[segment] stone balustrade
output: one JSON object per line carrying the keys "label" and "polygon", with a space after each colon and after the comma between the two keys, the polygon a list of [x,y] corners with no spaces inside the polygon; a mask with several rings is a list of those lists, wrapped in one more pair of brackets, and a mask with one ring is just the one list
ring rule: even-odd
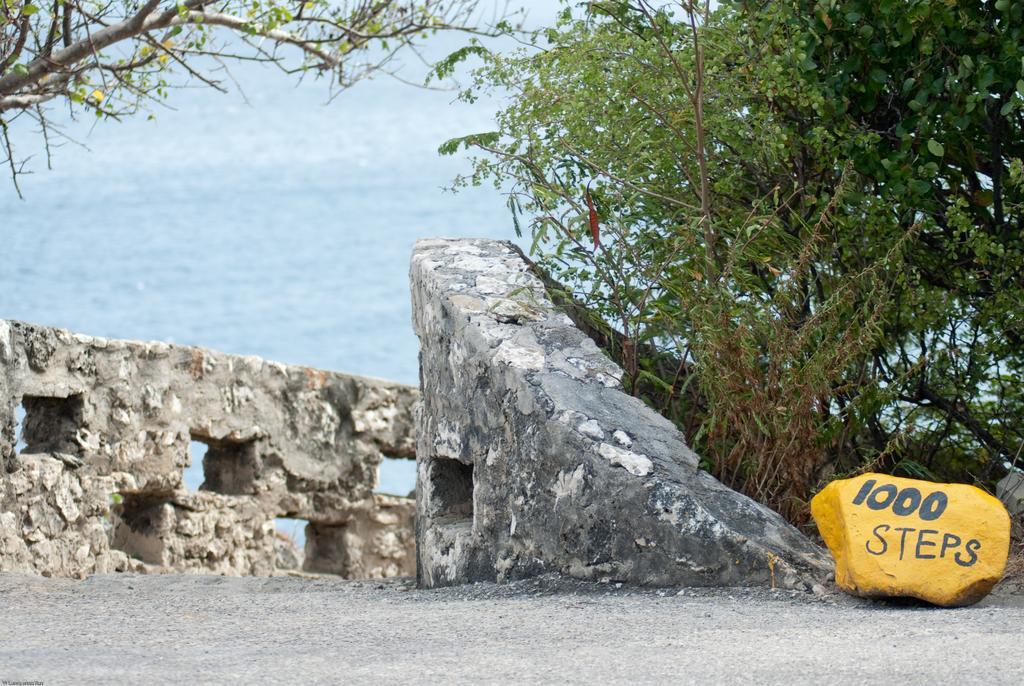
{"label": "stone balustrade", "polygon": [[553,573],[580,579],[658,586],[685,585],[705,586],[758,585],[808,589],[826,580],[833,570],[830,557],[773,511],[729,489],[698,467],[698,459],[673,424],[620,387],[622,372],[553,302],[519,250],[505,241],[421,240],[414,251],[411,269],[414,327],[420,339],[422,409],[418,422],[417,567],[420,584],[429,587],[484,581],[503,581]]}
{"label": "stone balustrade", "polygon": [[[769,509],[727,488],[705,472],[675,426],[621,388],[622,371],[555,305],[519,250],[505,242],[437,239],[418,243],[411,266],[414,328],[420,339],[421,388],[175,345],[108,340],[0,319],[0,569],[75,576],[129,569],[263,575],[294,565],[278,544],[273,518],[307,519],[304,571],[358,578],[416,574],[423,587],[518,579],[551,572],[579,579],[653,585],[763,585],[812,589],[834,570],[827,554]],[[373,493],[383,456],[417,459],[417,501]],[[193,493],[182,485],[191,442],[206,443],[203,486]],[[17,406],[24,410],[18,446]]]}
{"label": "stone balustrade", "polygon": [[[278,566],[276,516],[307,520],[304,570],[356,577],[377,577],[410,574],[413,567],[412,500],[374,493],[378,467],[384,457],[415,458],[412,411],[418,392],[404,385],[183,346],[103,339],[18,322],[0,321],[0,571],[27,571],[66,576],[130,569],[201,572],[240,575],[273,573]],[[188,492],[181,479],[194,441],[206,444],[203,485],[198,492]],[[24,414],[19,433],[16,426],[19,404]]]}

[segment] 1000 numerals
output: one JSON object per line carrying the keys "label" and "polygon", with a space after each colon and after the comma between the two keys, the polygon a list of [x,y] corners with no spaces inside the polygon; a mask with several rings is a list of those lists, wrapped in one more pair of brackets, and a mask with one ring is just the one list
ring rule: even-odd
{"label": "1000 numerals", "polygon": [[894,484],[883,484],[875,487],[877,480],[871,479],[865,482],[852,501],[854,505],[864,504],[872,510],[883,510],[891,507],[892,512],[898,516],[908,516],[916,511],[920,519],[926,521],[934,521],[942,515],[948,504],[948,497],[944,492],[936,491],[923,498],[919,489],[913,486],[899,489]]}

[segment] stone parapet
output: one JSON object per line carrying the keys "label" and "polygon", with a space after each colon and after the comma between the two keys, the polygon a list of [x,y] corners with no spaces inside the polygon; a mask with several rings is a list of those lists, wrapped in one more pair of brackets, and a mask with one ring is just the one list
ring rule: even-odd
{"label": "stone parapet", "polygon": [[[336,550],[319,546],[305,557],[307,568],[322,566],[318,556],[357,557],[372,547],[361,535],[381,536],[382,521],[393,521],[395,539],[406,541],[405,569],[412,568],[411,521],[393,514],[402,505],[373,494],[382,457],[413,458],[415,453],[413,408],[418,396],[416,389],[399,384],[183,346],[107,339],[0,319],[0,570],[34,571],[56,575],[78,575],[142,565],[148,569],[231,574],[268,574],[275,570],[273,518],[284,517],[307,520],[312,527],[348,532],[331,540],[350,549]],[[188,493],[182,479],[192,441],[205,442],[204,481],[199,493]],[[348,565],[341,573],[382,575],[394,573],[403,565],[375,562]],[[18,449],[17,407],[24,412]]]}
{"label": "stone parapet", "polygon": [[519,250],[505,242],[437,239],[418,242],[411,265],[414,328],[420,339],[422,407],[418,417],[417,572],[420,585],[431,587],[483,581],[505,581],[554,572],[580,579],[654,585],[757,585],[808,589],[833,572],[829,556],[773,511],[729,489],[698,467],[698,459],[671,423],[620,388],[621,371],[553,303]]}

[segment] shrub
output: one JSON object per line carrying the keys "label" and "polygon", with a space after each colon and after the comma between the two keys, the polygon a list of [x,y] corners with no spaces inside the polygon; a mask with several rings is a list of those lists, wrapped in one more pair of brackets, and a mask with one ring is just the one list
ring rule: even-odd
{"label": "shrub", "polygon": [[1018,4],[905,1],[895,13],[891,1],[724,3],[714,12],[686,3],[659,9],[648,2],[590,2],[586,14],[565,9],[556,27],[536,34],[534,47],[506,57],[472,49],[486,58],[467,100],[495,89],[511,96],[497,118],[498,130],[449,142],[442,150],[468,145],[480,151],[472,174],[456,184],[492,181],[505,189],[518,230],[526,221],[540,265],[595,316],[627,374],[626,387],[675,420],[721,480],[802,521],[809,497],[826,478],[867,468],[935,478],[991,480],[1022,441],[1021,365],[1022,203],[1022,69],[1021,8]]}

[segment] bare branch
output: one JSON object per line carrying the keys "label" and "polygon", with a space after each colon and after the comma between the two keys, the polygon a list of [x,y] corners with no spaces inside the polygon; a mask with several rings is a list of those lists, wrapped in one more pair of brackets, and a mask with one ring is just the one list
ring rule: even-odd
{"label": "bare branch", "polygon": [[256,33],[279,43],[289,44],[298,47],[307,53],[320,58],[323,62],[323,68],[333,68],[341,64],[341,56],[330,53],[318,47],[319,41],[307,40],[288,32],[276,29],[260,32],[254,30],[251,23],[239,17],[220,13],[192,11],[183,16],[177,16],[167,26],[182,26],[190,24],[201,24],[224,27],[239,31],[251,29]]}
{"label": "bare branch", "polygon": [[[8,124],[24,113],[39,118],[48,155],[52,137],[65,138],[60,126],[47,126],[47,102],[65,101],[72,116],[83,109],[111,119],[126,116],[166,99],[168,88],[183,87],[165,76],[173,72],[223,92],[227,89],[217,80],[228,59],[271,62],[287,73],[328,72],[337,75],[330,82],[328,101],[355,83],[376,73],[403,78],[388,66],[401,51],[409,50],[422,61],[415,49],[418,40],[436,31],[459,31],[496,36],[497,30],[473,23],[476,0],[269,0],[255,8],[245,0],[140,0],[125,7],[111,0],[51,0],[52,6],[21,17],[18,6],[0,2],[0,114],[11,112]],[[194,58],[212,55],[220,68],[199,67]],[[288,48],[302,57],[289,64],[279,52]],[[240,38],[230,47],[216,37],[225,32]],[[13,159],[9,161],[13,174],[22,173]]]}

